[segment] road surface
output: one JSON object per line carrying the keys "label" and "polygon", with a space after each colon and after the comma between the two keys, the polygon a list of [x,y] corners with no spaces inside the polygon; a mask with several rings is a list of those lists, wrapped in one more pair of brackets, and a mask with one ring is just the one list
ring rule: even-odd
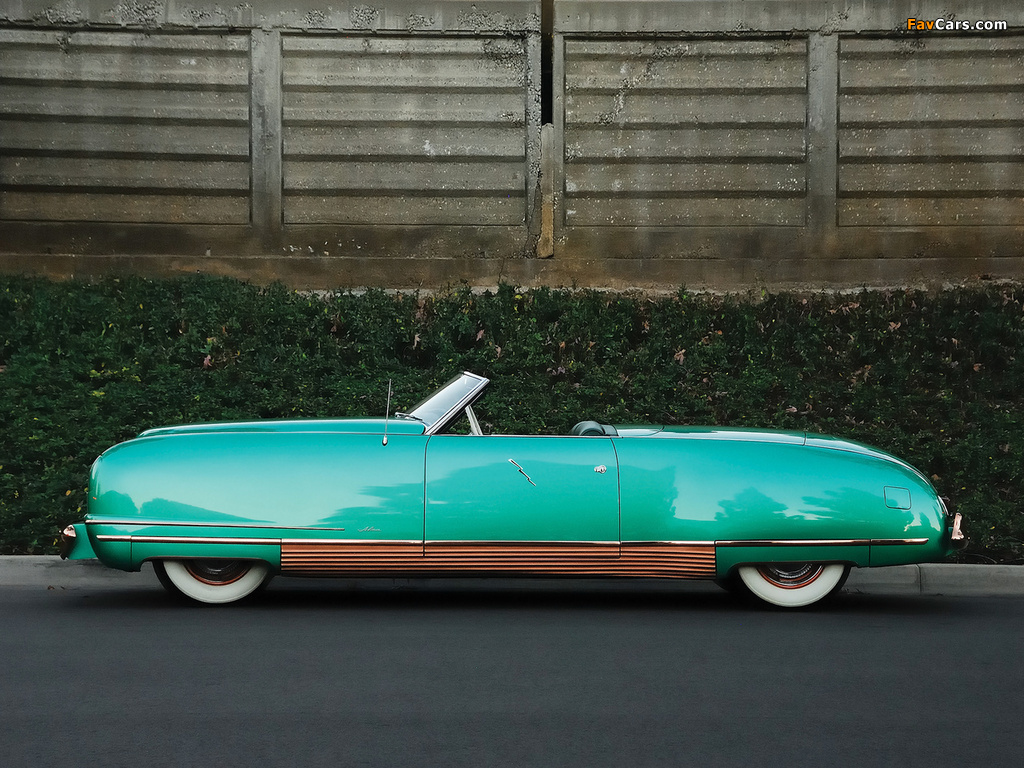
{"label": "road surface", "polygon": [[952,765],[1019,766],[1024,754],[1024,599],[915,597],[843,594],[825,608],[789,613],[745,605],[723,592],[553,589],[535,592],[506,588],[347,591],[333,581],[278,580],[252,603],[223,607],[178,604],[158,589],[109,586],[82,588],[0,587],[0,761],[7,766],[107,765],[116,766],[581,766],[933,766]]}

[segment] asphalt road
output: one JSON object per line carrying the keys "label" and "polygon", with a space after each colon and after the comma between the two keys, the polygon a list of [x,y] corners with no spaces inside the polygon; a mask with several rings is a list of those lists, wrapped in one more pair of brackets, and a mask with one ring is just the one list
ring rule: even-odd
{"label": "asphalt road", "polygon": [[845,595],[823,609],[786,612],[750,607],[721,592],[465,591],[345,591],[332,582],[278,580],[252,603],[222,608],[179,604],[155,589],[0,587],[0,763],[7,766],[112,765],[137,766],[659,766],[1019,766],[1024,758],[1024,666],[1021,662],[1024,599]]}

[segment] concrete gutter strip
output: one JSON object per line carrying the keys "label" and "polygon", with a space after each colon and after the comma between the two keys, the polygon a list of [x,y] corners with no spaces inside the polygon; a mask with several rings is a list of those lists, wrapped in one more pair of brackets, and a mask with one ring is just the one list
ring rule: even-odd
{"label": "concrete gutter strip", "polygon": [[[975,596],[1024,596],[1024,566],[1000,565],[924,564],[875,568],[853,569],[844,591],[856,594]],[[145,564],[141,573],[128,573],[107,568],[95,560],[63,561],[55,556],[0,556],[0,586],[44,587],[57,589],[109,587],[114,588],[160,588],[151,565]],[[584,591],[630,589],[628,580],[541,579],[514,580],[506,579],[358,579],[336,579],[340,589],[477,589],[515,587],[544,590],[572,588]],[[646,582],[643,589],[691,591],[717,588],[707,582],[674,582],[667,579]]]}
{"label": "concrete gutter strip", "polygon": [[151,565],[146,564],[141,573],[129,573],[108,568],[96,560],[63,561],[58,556],[0,556],[0,586],[40,586],[57,588],[98,587],[108,586],[118,588],[139,586],[150,587],[159,584]]}

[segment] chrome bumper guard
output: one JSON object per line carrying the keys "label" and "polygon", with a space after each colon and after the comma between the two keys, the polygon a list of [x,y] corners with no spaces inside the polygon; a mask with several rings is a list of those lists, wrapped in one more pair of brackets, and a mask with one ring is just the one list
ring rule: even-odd
{"label": "chrome bumper guard", "polygon": [[67,559],[73,550],[77,541],[77,536],[76,531],[73,525],[69,525],[59,534],[58,541],[58,548],[61,559]]}
{"label": "chrome bumper guard", "polygon": [[950,538],[950,542],[953,549],[960,550],[967,546],[968,540],[962,529],[963,517],[961,513],[952,511],[950,500],[946,497],[940,497],[940,501],[948,519],[952,522],[952,529]]}
{"label": "chrome bumper guard", "polygon": [[954,548],[959,550],[967,546],[968,540],[962,529],[962,525],[963,517],[961,513],[956,513],[953,517],[953,526],[951,536],[951,543]]}

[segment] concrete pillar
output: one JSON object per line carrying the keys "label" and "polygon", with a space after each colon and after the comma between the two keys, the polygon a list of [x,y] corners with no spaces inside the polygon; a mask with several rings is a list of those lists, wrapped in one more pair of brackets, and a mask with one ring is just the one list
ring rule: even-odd
{"label": "concrete pillar", "polygon": [[279,252],[282,241],[282,190],[283,186],[282,151],[282,70],[281,33],[277,30],[269,31],[255,28],[251,33],[251,96],[250,105],[252,184],[252,226],[266,253]]}
{"label": "concrete pillar", "polygon": [[526,57],[526,160],[527,170],[526,209],[527,227],[532,232],[536,232],[538,205],[537,195],[541,171],[542,155],[539,132],[531,127],[541,125],[541,54],[542,42],[539,34],[531,33],[525,37]]}
{"label": "concrete pillar", "polygon": [[554,170],[554,161],[555,147],[553,143],[553,124],[544,124],[541,129],[541,166],[540,175],[541,197],[541,212],[540,233],[537,245],[536,254],[537,258],[548,258],[552,256],[554,251],[553,230],[555,175]]}
{"label": "concrete pillar", "polygon": [[808,84],[807,171],[807,225],[811,238],[817,242],[818,255],[836,252],[837,228],[838,149],[838,61],[839,39],[837,34],[812,33],[809,37],[808,50]]}
{"label": "concrete pillar", "polygon": [[553,125],[551,135],[551,145],[550,162],[545,166],[550,169],[553,182],[552,191],[553,223],[552,233],[553,239],[553,255],[560,255],[565,221],[565,213],[563,207],[563,196],[565,180],[564,161],[565,133],[565,37],[555,32],[553,37],[552,72],[552,97]]}

